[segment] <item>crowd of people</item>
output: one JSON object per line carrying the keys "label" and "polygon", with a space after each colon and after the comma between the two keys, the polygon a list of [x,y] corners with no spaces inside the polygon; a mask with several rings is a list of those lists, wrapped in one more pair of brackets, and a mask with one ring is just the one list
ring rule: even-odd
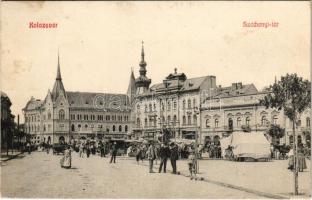
{"label": "crowd of people", "polygon": [[[110,155],[110,159],[109,163],[116,163],[116,157],[119,152],[125,152],[127,156],[134,157],[138,164],[146,159],[149,163],[149,173],[155,173],[153,170],[154,165],[159,161],[158,173],[167,173],[167,163],[170,159],[173,174],[177,174],[177,159],[188,159],[189,170],[191,178],[196,178],[196,160],[202,158],[202,154],[205,153],[210,158],[224,158],[230,160],[234,158],[233,153],[233,147],[230,146],[222,153],[220,144],[214,142],[203,145],[197,145],[197,155],[195,152],[196,148],[194,143],[190,144],[181,144],[173,142],[160,143],[154,141],[139,143],[131,143],[125,146],[120,149],[115,142],[88,140],[83,140],[79,142],[75,141],[68,144],[64,143],[63,157],[61,158],[60,163],[62,168],[71,168],[71,163],[72,159],[71,155],[72,151],[76,151],[81,158],[88,158],[92,155],[98,154],[102,157],[106,157],[108,153]],[[295,166],[295,162],[293,149],[289,146],[282,145],[280,146],[275,146],[271,148],[271,159],[289,159],[288,168],[290,170],[294,170]],[[311,158],[307,147],[302,144],[298,144],[298,160],[297,158],[299,172],[300,172],[307,168],[306,162],[305,158]],[[42,142],[37,148],[42,151],[49,153],[53,147],[48,143]],[[34,149],[30,142],[26,142],[24,149],[30,154]],[[124,148],[127,148],[126,152]]]}

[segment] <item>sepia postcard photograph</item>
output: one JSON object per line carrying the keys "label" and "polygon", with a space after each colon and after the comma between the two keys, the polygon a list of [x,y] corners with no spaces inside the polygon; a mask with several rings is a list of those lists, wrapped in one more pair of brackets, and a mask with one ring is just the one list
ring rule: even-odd
{"label": "sepia postcard photograph", "polygon": [[0,34],[1,151],[1,198],[44,199],[311,199],[311,2],[303,1],[2,1],[1,6]]}

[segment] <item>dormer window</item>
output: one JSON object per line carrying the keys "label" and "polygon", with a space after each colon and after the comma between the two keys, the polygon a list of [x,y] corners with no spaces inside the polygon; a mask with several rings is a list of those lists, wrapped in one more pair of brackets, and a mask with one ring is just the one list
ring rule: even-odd
{"label": "dormer window", "polygon": [[88,100],[87,102],[86,100],[86,104],[89,104]]}
{"label": "dormer window", "polygon": [[194,84],[190,82],[189,85],[189,87],[192,87]]}

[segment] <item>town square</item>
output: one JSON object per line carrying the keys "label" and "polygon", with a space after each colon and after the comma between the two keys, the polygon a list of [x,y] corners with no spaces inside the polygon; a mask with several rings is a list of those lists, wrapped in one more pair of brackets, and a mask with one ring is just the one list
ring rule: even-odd
{"label": "town square", "polygon": [[[78,198],[183,199],[287,199],[292,198],[311,199],[311,103],[310,50],[307,7],[306,2],[288,3],[283,4],[287,16],[278,14],[279,4],[260,4],[256,2],[235,2],[232,7],[223,2],[115,2],[79,2],[82,7],[75,7],[74,2],[16,4],[7,2],[2,19],[13,23],[3,23],[3,33],[8,39],[3,41],[3,59],[1,66],[1,198]],[[262,26],[244,26],[249,21]],[[219,13],[231,13],[231,17],[224,17]],[[30,23],[37,23],[36,27],[30,27]],[[96,20],[96,26],[88,26]],[[263,24],[272,21],[272,26]],[[261,10],[265,10],[267,20]],[[39,24],[52,26],[47,28]]]}

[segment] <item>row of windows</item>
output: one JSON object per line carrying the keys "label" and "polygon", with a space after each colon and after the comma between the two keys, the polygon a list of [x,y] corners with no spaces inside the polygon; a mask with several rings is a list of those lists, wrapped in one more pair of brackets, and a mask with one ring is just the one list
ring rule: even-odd
{"label": "row of windows", "polygon": [[[165,109],[165,107],[167,108],[167,111],[170,111],[171,109],[171,107],[172,105],[174,110],[177,109],[177,102],[178,101],[174,100],[171,106],[171,100],[166,100],[166,102],[164,103],[165,102],[160,101],[161,109],[163,112]],[[144,110],[146,112],[151,112],[156,111],[156,105],[155,103],[151,104],[145,105]],[[190,99],[187,100],[187,108],[189,109],[193,108],[197,107],[197,103],[195,97],[193,100],[193,107],[192,106],[192,100]],[[186,109],[186,100],[184,99],[182,103],[182,108],[185,109]],[[137,105],[137,112],[140,112],[140,105]],[[166,106],[165,106],[165,103],[166,103]]]}
{"label": "row of windows", "polygon": [[[77,125],[77,128],[73,123],[71,126],[71,131],[75,132],[76,131],[78,130],[79,132],[82,128],[82,125],[80,124]],[[128,125],[125,125],[123,129],[123,126],[121,125],[118,126],[118,131],[120,132],[122,132],[124,130],[126,133],[128,130]],[[83,126],[85,130],[86,129],[91,128],[91,129],[95,128],[93,124],[91,124],[89,128],[88,124],[86,124]],[[112,127],[112,131],[115,132],[117,131],[116,128],[116,127],[114,124]],[[96,127],[99,129],[103,129],[103,125],[100,124]],[[110,128],[108,127],[106,127],[106,131],[109,132],[110,130]]]}
{"label": "row of windows", "polygon": [[[265,126],[269,124],[269,122],[266,116],[262,116],[261,119],[261,126]],[[243,125],[242,121],[242,117],[237,117],[236,120],[236,126],[239,127]],[[275,114],[272,118],[272,124],[277,125],[278,120],[278,116],[276,115]],[[229,118],[228,121],[228,126],[229,128],[233,128],[234,123],[232,118]],[[246,116],[244,125],[249,126],[250,124],[250,117],[247,117]],[[217,118],[215,119],[214,120],[214,127],[219,127],[219,119]],[[206,119],[206,127],[209,128],[211,127],[211,121],[210,119]],[[308,116],[306,119],[306,126],[309,127],[310,127],[310,119]],[[301,126],[301,120],[298,120],[297,126]]]}
{"label": "row of windows", "polygon": [[[160,120],[160,124],[172,125],[176,125],[177,121],[177,116],[175,115],[174,114],[172,120],[170,115],[168,115],[166,119],[165,116],[162,116],[161,120],[159,119]],[[188,117],[184,116],[182,118],[182,124],[185,125],[196,125],[197,123],[197,115],[193,115],[193,117],[190,115],[186,116]],[[144,121],[144,126],[156,126],[157,122],[157,119],[153,117],[149,117],[151,118],[145,118]],[[138,126],[141,126],[141,123],[140,118],[137,118],[136,122]]]}
{"label": "row of windows", "polygon": [[[89,120],[89,119],[93,121],[96,120],[100,121],[104,121],[104,115],[86,115],[88,114],[83,115],[79,114],[75,115],[76,114],[71,114],[70,117],[71,120]],[[111,115],[113,116],[107,115],[105,115],[105,120],[108,121],[112,120],[113,121],[129,121],[129,116]],[[60,119],[63,119],[65,118],[61,118],[61,116],[60,115]]]}

